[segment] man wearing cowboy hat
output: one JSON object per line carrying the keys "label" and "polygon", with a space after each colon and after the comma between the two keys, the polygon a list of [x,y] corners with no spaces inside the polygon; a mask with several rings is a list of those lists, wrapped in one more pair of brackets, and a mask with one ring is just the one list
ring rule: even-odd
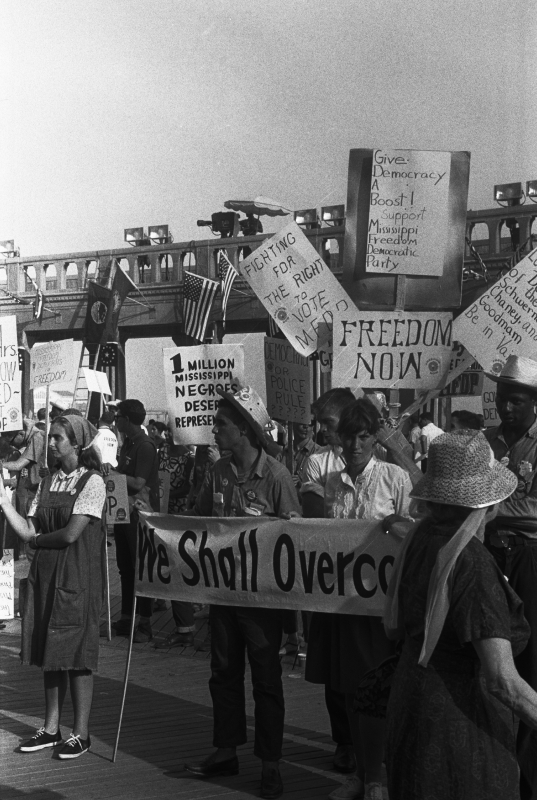
{"label": "man wearing cowboy hat", "polygon": [[[254,754],[262,760],[261,798],[277,798],[283,793],[283,786],[278,766],[283,741],[284,703],[279,652],[282,635],[282,616],[280,610],[254,607],[213,605],[210,609],[211,633],[211,677],[209,683],[213,704],[214,733],[213,744],[217,748],[204,762],[184,766],[188,771],[201,778],[238,774],[239,767],[235,749],[247,741],[244,688],[245,650],[248,654],[252,678],[255,707],[255,735]],[[279,517],[300,516],[300,507],[291,475],[283,465],[264,451],[267,445],[265,429],[269,416],[257,392],[248,386],[234,394],[216,390],[221,397],[215,416],[213,433],[220,452],[230,452],[213,465],[197,497],[193,513],[200,516],[241,517],[275,516]]]}
{"label": "man wearing cowboy hat", "polygon": [[[524,603],[524,614],[531,627],[531,636],[527,647],[515,660],[519,674],[537,691],[537,588],[535,577],[537,570],[537,372],[537,360],[511,355],[499,375],[486,373],[497,384],[496,405],[501,422],[499,426],[488,429],[485,434],[497,460],[508,466],[518,478],[518,485],[513,494],[500,504],[496,519],[486,527],[485,543],[514,589]],[[537,735],[521,721],[517,741],[517,750],[521,773],[521,800],[537,799],[537,764],[535,760],[537,749]]]}

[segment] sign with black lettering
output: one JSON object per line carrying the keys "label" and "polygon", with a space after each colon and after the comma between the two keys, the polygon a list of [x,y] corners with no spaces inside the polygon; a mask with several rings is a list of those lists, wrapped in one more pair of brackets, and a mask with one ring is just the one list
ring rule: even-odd
{"label": "sign with black lettering", "polygon": [[510,355],[516,355],[537,359],[537,247],[514,267],[454,321],[454,338],[461,342],[487,372],[499,374]]}
{"label": "sign with black lettering", "polygon": [[0,619],[14,619],[14,553],[13,549],[4,549],[2,557],[0,561]]}
{"label": "sign with black lettering", "polygon": [[21,374],[19,366],[17,337],[16,316],[12,315],[0,318],[0,432],[17,430],[22,429],[21,384]]}
{"label": "sign with black lettering", "polygon": [[485,375],[483,382],[482,404],[484,423],[485,428],[493,427],[500,425],[501,421],[499,417],[496,405],[496,390],[497,384]]}
{"label": "sign with black lettering", "polygon": [[45,385],[74,384],[78,365],[75,355],[73,338],[41,345],[37,344],[32,347],[30,355],[30,389],[35,389]]}
{"label": "sign with black lettering", "polygon": [[448,206],[451,159],[451,152],[388,149],[376,149],[373,153],[373,161],[367,242],[366,271],[395,275],[400,274],[441,276],[443,271],[448,230],[449,210]]}
{"label": "sign with black lettering", "polygon": [[408,312],[361,312],[355,310],[334,322],[334,346],[333,385],[354,388],[403,388],[426,389],[436,387],[440,378],[448,369],[452,353],[452,313]]}
{"label": "sign with black lettering", "polygon": [[240,271],[270,315],[275,319],[280,328],[296,351],[304,355],[311,355],[326,338],[326,331],[332,330],[333,320],[354,305],[337,279],[296,223],[292,222],[269,239],[264,241],[251,255],[239,264]]}
{"label": "sign with black lettering", "polygon": [[300,422],[309,424],[311,420],[310,395],[310,364],[308,358],[298,354],[287,340],[265,337],[265,360],[267,403],[267,410],[270,416],[292,422]]}
{"label": "sign with black lettering", "polygon": [[[477,362],[473,360],[473,363],[442,389],[439,396],[464,397],[480,397],[483,389],[483,371]],[[456,369],[466,356],[466,350],[462,344],[454,342],[452,358],[449,369],[451,371]],[[451,410],[455,410],[453,405]]]}
{"label": "sign with black lettering", "polygon": [[129,505],[126,475],[110,471],[105,481],[106,489],[106,499],[105,506],[106,520],[107,524],[129,524]]}
{"label": "sign with black lettering", "polygon": [[384,534],[380,521],[304,519],[285,520],[263,517],[254,525],[251,518],[186,517],[140,513],[136,573],[136,595],[214,604],[291,609],[382,616],[385,594],[400,540]]}
{"label": "sign with black lettering", "polygon": [[190,347],[168,348],[163,350],[165,383],[167,400],[167,408],[175,444],[214,444],[212,431],[216,409],[220,398],[216,390],[234,393],[244,386],[244,354],[242,344],[208,344]]}

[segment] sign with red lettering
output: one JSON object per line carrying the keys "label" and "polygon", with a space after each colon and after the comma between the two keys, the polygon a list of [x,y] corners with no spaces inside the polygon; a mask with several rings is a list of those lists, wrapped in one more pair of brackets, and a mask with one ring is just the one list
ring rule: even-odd
{"label": "sign with red lettering", "polygon": [[216,409],[220,398],[216,390],[234,393],[244,386],[244,354],[242,344],[209,344],[197,346],[163,349],[164,371],[168,413],[175,444],[215,444],[212,431]]}
{"label": "sign with red lettering", "polygon": [[269,239],[264,241],[251,255],[239,264],[240,271],[268,312],[274,319],[296,351],[306,356],[312,354],[326,339],[336,317],[346,312],[353,304],[346,292],[297,224],[292,222]]}
{"label": "sign with red lettering", "polygon": [[385,596],[392,568],[401,540],[385,534],[379,521],[324,519],[298,519],[287,520],[264,517],[254,524],[251,518],[189,517],[141,513],[136,572],[136,595],[201,603],[318,611],[336,613],[382,616]]}
{"label": "sign with red lettering", "polygon": [[442,375],[448,370],[452,355],[452,315],[448,312],[406,312],[400,311],[380,312],[358,311],[355,307],[352,312],[334,322],[334,344],[333,385],[354,388],[404,388],[427,389],[436,387]]}
{"label": "sign with red lettering", "polygon": [[267,403],[267,409],[270,416],[292,422],[310,423],[311,419],[310,398],[310,364],[308,358],[298,354],[287,340],[265,337],[265,360]]}

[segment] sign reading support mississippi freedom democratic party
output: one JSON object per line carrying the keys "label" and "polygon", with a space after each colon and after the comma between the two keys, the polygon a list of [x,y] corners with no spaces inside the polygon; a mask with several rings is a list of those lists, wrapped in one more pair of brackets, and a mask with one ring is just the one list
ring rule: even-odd
{"label": "sign reading support mississippi freedom democratic party", "polygon": [[244,355],[242,345],[236,344],[210,344],[188,347],[163,349],[165,383],[167,400],[167,407],[175,444],[215,444],[212,431],[216,409],[220,398],[216,390],[234,393],[244,385]]}
{"label": "sign reading support mississippi freedom democratic party", "polygon": [[308,358],[298,354],[287,340],[265,337],[265,365],[266,375],[267,409],[270,416],[289,421],[309,424],[311,420],[310,395],[310,368]]}
{"label": "sign reading support mississippi freedom democratic party", "polygon": [[21,373],[19,368],[16,321],[16,315],[0,318],[0,432],[17,430],[22,429],[21,384]]}
{"label": "sign reading support mississippi freedom democratic party", "polygon": [[451,152],[378,149],[373,152],[373,161],[367,244],[366,271],[391,274],[442,276],[448,230],[449,209],[448,205],[451,159]]}
{"label": "sign reading support mississippi freedom democratic party", "polygon": [[42,345],[34,345],[31,350],[30,359],[30,388],[35,389],[41,386],[74,383],[76,378],[77,365],[74,353],[74,339],[67,339]]}
{"label": "sign reading support mississippi freedom democratic party", "polygon": [[240,271],[268,312],[275,320],[296,351],[304,355],[312,354],[323,340],[322,331],[331,330],[334,318],[355,306],[336,278],[296,223],[292,222],[268,240],[264,241],[251,255],[239,264]]}
{"label": "sign reading support mississippi freedom democratic party", "polygon": [[456,319],[454,326],[454,338],[461,342],[487,372],[498,374],[511,354],[537,359],[537,248],[530,253]]}
{"label": "sign reading support mississippi freedom democratic party", "polygon": [[264,517],[254,524],[251,518],[210,518],[141,513],[138,531],[138,546],[136,572],[136,595],[204,603],[318,611],[378,616],[382,615],[386,590],[400,541],[383,533],[380,521],[303,519],[284,520]]}
{"label": "sign reading support mississippi freedom democratic party", "polygon": [[406,388],[425,389],[435,387],[448,367],[452,356],[452,313],[406,312],[372,312],[355,310],[334,322],[334,348],[333,384],[337,386],[368,388]]}

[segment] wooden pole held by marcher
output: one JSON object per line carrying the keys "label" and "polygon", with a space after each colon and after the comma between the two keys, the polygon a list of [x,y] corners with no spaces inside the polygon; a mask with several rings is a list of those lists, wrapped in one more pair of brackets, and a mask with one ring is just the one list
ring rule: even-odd
{"label": "wooden pole held by marcher", "polygon": [[[135,626],[136,610],[136,580],[133,595],[133,602],[131,623],[125,672],[121,706],[116,737],[112,759],[112,763],[115,763],[118,749],[123,714],[124,710],[132,652],[133,639]],[[137,574],[138,566],[138,546],[137,549],[135,570],[135,575]]]}

